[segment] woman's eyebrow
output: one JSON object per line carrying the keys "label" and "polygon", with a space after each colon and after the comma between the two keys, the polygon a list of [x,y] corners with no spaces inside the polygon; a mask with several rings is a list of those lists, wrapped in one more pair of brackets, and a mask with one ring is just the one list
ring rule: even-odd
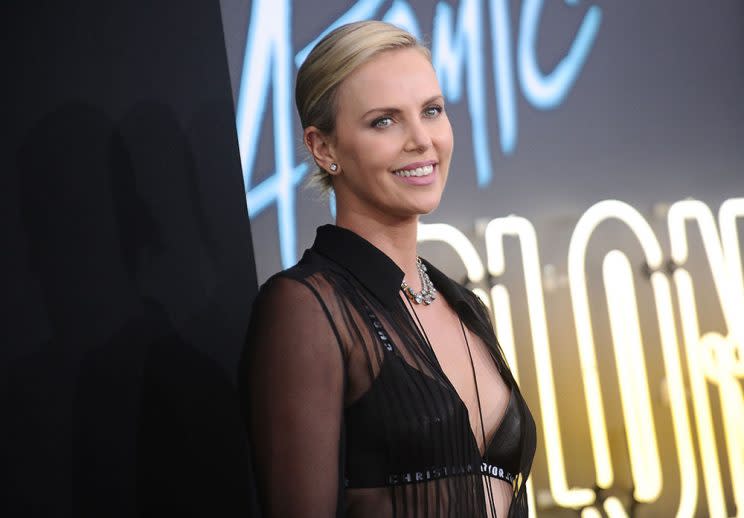
{"label": "woman's eyebrow", "polygon": [[[395,107],[377,107],[369,110],[362,115],[362,119],[366,117],[370,114],[374,112],[392,113],[393,114],[403,111],[399,108]],[[423,106],[427,105],[435,101],[439,100],[443,100],[443,95],[438,94],[429,98],[420,104]]]}

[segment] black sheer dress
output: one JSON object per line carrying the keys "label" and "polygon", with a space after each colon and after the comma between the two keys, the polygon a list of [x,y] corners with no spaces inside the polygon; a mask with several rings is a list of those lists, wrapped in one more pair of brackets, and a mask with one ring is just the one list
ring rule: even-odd
{"label": "black sheer dress", "polygon": [[[534,453],[536,440],[534,421],[500,351],[486,309],[477,297],[427,263],[429,275],[440,294],[459,316],[464,334],[468,328],[472,340],[482,340],[511,394],[498,427],[489,434],[471,423],[470,416],[482,411],[479,400],[464,403],[443,371],[412,306],[404,301],[399,288],[404,274],[389,257],[354,232],[328,224],[318,229],[316,240],[297,265],[266,281],[254,305],[241,390],[247,397],[247,414],[261,502],[265,516],[410,518],[527,517],[525,485]],[[481,383],[481,393],[490,389]]]}

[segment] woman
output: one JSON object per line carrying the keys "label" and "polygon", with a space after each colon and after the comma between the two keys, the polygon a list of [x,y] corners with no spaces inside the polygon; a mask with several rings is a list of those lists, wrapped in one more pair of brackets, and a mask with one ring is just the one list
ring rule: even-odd
{"label": "woman", "polygon": [[250,431],[260,499],[266,517],[502,517],[527,515],[525,485],[535,448],[535,425],[501,353],[483,304],[471,293],[416,255],[418,217],[436,209],[445,186],[453,145],[452,133],[429,52],[404,30],[381,22],[360,22],[338,28],[318,43],[298,72],[295,96],[307,147],[318,168],[315,180],[336,193],[336,225],[320,226],[314,243],[297,265],[271,278],[262,288],[254,306],[249,341],[249,366],[246,371]]}

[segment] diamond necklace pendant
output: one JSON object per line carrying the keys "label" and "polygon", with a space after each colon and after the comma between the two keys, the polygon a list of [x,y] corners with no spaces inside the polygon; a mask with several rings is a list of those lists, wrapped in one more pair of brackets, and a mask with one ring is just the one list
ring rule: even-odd
{"label": "diamond necklace pendant", "polygon": [[401,284],[401,288],[410,300],[416,304],[430,305],[436,298],[436,291],[427,273],[427,269],[418,256],[417,258],[417,268],[418,274],[422,288],[422,290],[418,293],[404,281]]}

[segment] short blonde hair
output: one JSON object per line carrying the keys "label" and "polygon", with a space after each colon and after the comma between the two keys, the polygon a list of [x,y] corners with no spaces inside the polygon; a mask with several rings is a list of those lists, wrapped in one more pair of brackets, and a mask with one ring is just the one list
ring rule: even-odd
{"label": "short blonde hair", "polygon": [[[408,32],[394,25],[379,21],[369,20],[342,25],[328,34],[316,44],[298,71],[295,86],[295,102],[303,129],[313,125],[326,135],[332,135],[334,131],[337,111],[336,98],[339,85],[355,70],[382,52],[410,48],[417,49],[431,62],[430,51]],[[332,190],[331,176],[328,172],[319,167],[311,175],[310,184],[317,185],[325,194]]]}

